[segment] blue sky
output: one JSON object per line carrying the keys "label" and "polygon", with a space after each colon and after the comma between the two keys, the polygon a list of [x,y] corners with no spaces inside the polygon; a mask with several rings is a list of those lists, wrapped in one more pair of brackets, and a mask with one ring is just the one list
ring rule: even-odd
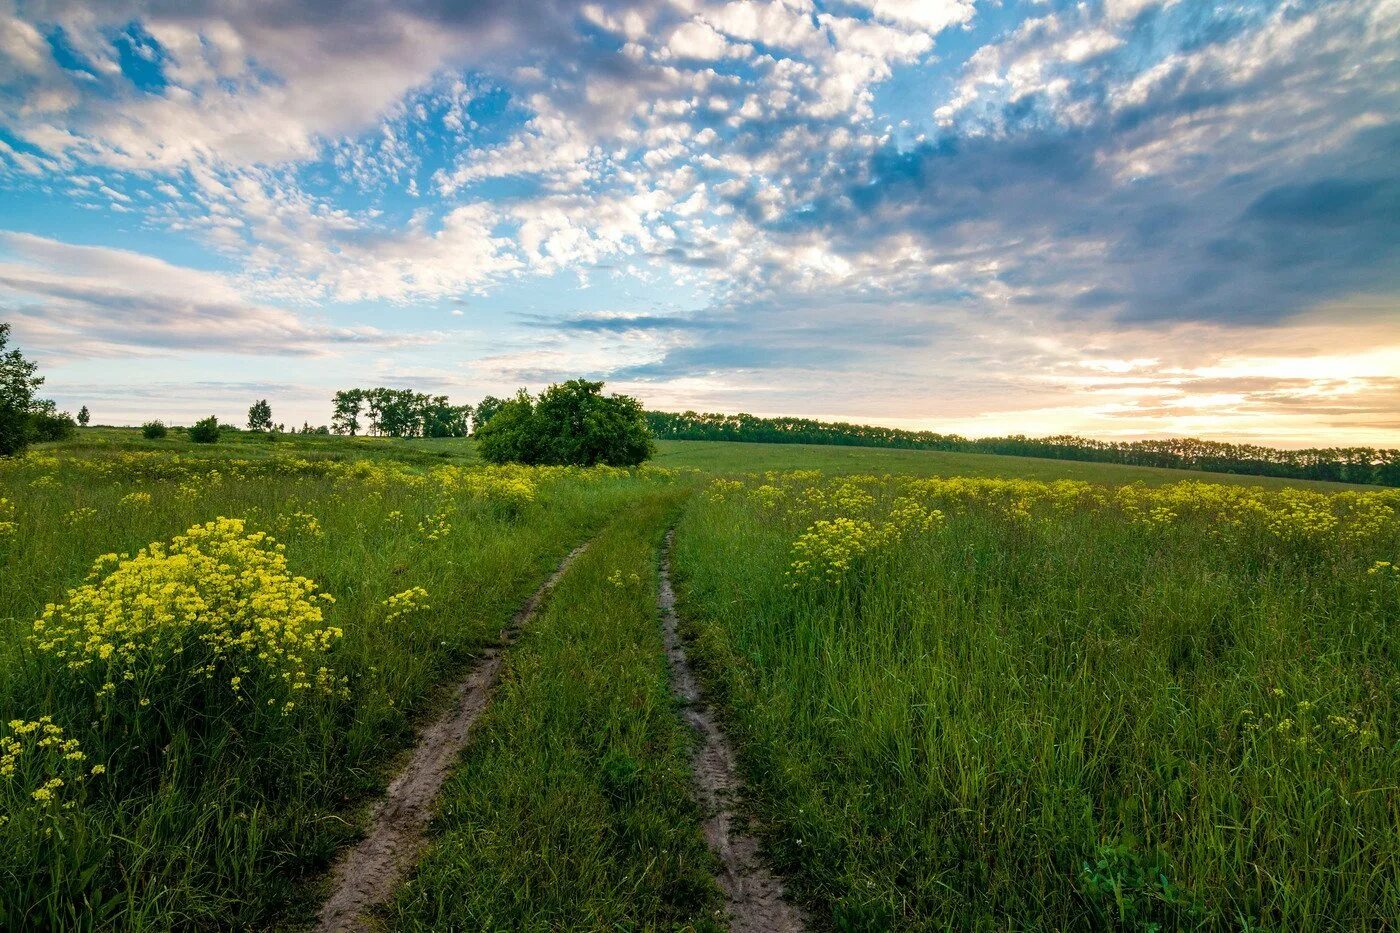
{"label": "blue sky", "polygon": [[0,314],[48,375],[48,395],[110,424],[217,414],[238,421],[254,398],[269,397],[279,421],[325,423],[335,388],[375,384],[410,386],[468,400],[578,376],[600,378],[656,407],[808,415],[982,434],[1079,432],[1108,438],[1189,434],[1287,444],[1400,444],[1400,19],[1397,0],[1261,3],[1151,0],[1003,3],[945,0],[569,2],[140,3],[51,1],[0,6]]}

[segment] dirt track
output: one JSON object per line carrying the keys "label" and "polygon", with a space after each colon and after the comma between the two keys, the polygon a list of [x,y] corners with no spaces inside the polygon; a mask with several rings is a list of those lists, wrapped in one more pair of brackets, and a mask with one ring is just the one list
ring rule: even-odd
{"label": "dirt track", "polygon": [[421,733],[406,767],[393,779],[383,799],[374,806],[366,836],[338,860],[334,868],[332,890],[319,915],[316,928],[320,933],[370,930],[366,912],[388,901],[415,863],[435,800],[451,767],[468,740],[471,727],[489,701],[501,669],[503,651],[536,612],[544,598],[587,544],[573,550],[501,631],[499,645],[488,650],[457,689],[452,705]]}
{"label": "dirt track", "polygon": [[684,705],[684,716],[702,739],[692,760],[697,796],[706,813],[704,831],[710,847],[720,858],[724,867],[719,879],[726,896],[731,930],[741,933],[797,933],[807,926],[802,913],[785,899],[782,883],[759,859],[757,840],[747,831],[743,817],[736,812],[735,801],[742,784],[738,774],[733,749],[702,697],[679,635],[674,593],[669,570],[674,531],[668,531],[662,554],[658,600],[662,612],[665,645],[671,672],[672,691]]}

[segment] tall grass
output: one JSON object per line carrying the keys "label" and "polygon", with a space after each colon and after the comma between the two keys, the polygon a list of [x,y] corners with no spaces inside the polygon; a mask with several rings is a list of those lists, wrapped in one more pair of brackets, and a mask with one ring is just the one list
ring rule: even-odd
{"label": "tall grass", "polygon": [[656,555],[660,537],[680,499],[675,493],[646,496],[598,537],[553,591],[548,606],[510,651],[502,685],[443,795],[435,845],[397,901],[391,926],[406,930],[576,930],[714,928],[717,893],[688,780],[688,731],[678,718],[668,688],[656,606]]}
{"label": "tall grass", "polygon": [[1390,493],[1336,498],[1183,484],[1154,493],[1070,484],[949,482],[862,478],[826,482],[807,475],[718,483],[685,514],[676,542],[681,604],[695,658],[737,736],[771,852],[824,922],[848,929],[1159,928],[1382,929],[1400,917],[1400,576],[1382,562],[1400,555],[1399,499]]}
{"label": "tall grass", "polygon": [[[413,469],[394,462],[266,456],[259,459],[77,448],[0,464],[0,639],[0,732],[16,743],[16,773],[0,779],[0,926],[11,929],[164,929],[179,927],[261,928],[304,909],[314,893],[306,884],[355,831],[355,806],[384,782],[386,765],[411,738],[413,718],[437,702],[437,689],[493,639],[501,624],[571,546],[591,534],[640,491],[670,482],[663,474],[616,471],[440,469],[423,459]],[[90,673],[114,662],[101,660],[77,670],[29,636],[48,603],[68,613],[68,591],[90,577],[122,619],[136,615],[177,572],[159,561],[124,604],[112,592],[111,568],[150,543],[164,542],[220,516],[243,519],[247,536],[263,531],[283,546],[288,575],[304,576],[336,601],[322,605],[323,624],[343,634],[302,653],[313,678],[323,665],[336,688],[302,691],[283,717],[284,688],[259,678],[256,652],[217,665],[208,690],[137,694],[120,675],[106,699]],[[199,665],[200,627],[162,629],[193,640],[163,654],[133,645],[138,684],[154,684],[180,664]],[[37,744],[51,724],[77,746]],[[55,778],[52,801],[33,796]],[[277,714],[252,712],[275,698]],[[269,617],[285,619],[289,610],[272,606]],[[117,555],[94,570],[95,558]]]}

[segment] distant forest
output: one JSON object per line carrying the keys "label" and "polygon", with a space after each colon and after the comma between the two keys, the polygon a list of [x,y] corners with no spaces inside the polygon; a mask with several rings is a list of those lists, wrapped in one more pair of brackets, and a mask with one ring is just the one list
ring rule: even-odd
{"label": "distant forest", "polygon": [[687,411],[683,413],[647,412],[647,418],[653,434],[660,439],[736,441],[858,446],[996,454],[1184,469],[1263,476],[1400,486],[1400,450],[1357,447],[1292,450],[1185,438],[1123,442],[1108,442],[1067,435],[1034,438],[1019,435],[971,439],[957,435],[788,417],[772,418]]}

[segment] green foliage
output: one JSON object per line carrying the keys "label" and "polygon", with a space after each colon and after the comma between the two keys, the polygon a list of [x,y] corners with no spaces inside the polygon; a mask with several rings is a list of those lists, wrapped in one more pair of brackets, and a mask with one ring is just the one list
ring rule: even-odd
{"label": "green foliage", "polygon": [[1170,881],[1169,868],[1161,854],[1146,855],[1128,841],[1115,844],[1100,844],[1090,859],[1086,859],[1081,870],[1080,883],[1086,897],[1096,912],[1098,923],[1106,927],[1155,933],[1164,929],[1176,930],[1200,925],[1200,906]]}
{"label": "green foliage", "polygon": [[272,412],[268,400],[257,400],[249,409],[247,425],[249,430],[269,432],[273,430]]}
{"label": "green foliage", "polygon": [[85,405],[80,408],[77,417],[77,421],[80,426],[86,427],[90,422],[90,414],[88,409]]}
{"label": "green foliage", "polygon": [[77,425],[72,416],[65,412],[57,412],[51,403],[40,403],[30,414],[30,424],[29,433],[32,440],[39,441],[58,441],[70,438],[75,434]]}
{"label": "green foliage", "polygon": [[192,442],[202,444],[213,444],[219,441],[223,428],[214,415],[198,421],[187,429],[187,434]]}
{"label": "green foliage", "polygon": [[144,438],[151,440],[163,439],[167,436],[168,432],[167,426],[160,420],[152,420],[144,423],[141,428],[142,434]]}
{"label": "green foliage", "polygon": [[36,375],[37,366],[25,358],[18,349],[5,350],[9,341],[10,327],[9,323],[0,323],[0,457],[8,457],[21,453],[33,439],[34,424],[32,416],[36,405],[35,392],[44,380]]}
{"label": "green foliage", "polygon": [[477,433],[480,455],[490,462],[590,466],[600,464],[615,466],[634,466],[650,458],[655,450],[639,401],[625,395],[602,396],[603,383],[576,379],[548,387],[535,401],[522,389],[513,400],[503,403],[495,415]]}
{"label": "green foliage", "polygon": [[790,417],[764,418],[743,414],[648,412],[646,417],[656,438],[683,440],[712,440],[876,447],[1006,455],[1340,482],[1400,486],[1400,449],[1338,448],[1291,450],[1187,438],[1118,442],[1106,442],[1074,436],[1028,437],[1019,435],[971,439],[957,435]]}
{"label": "green foliage", "polygon": [[502,408],[507,401],[493,396],[487,395],[477,404],[473,417],[473,432],[478,431],[490,421]]}
{"label": "green foliage", "polygon": [[[407,390],[382,388],[350,389],[337,392],[334,398],[332,428],[336,434],[358,435],[363,427],[368,434],[381,436],[446,438],[467,436],[472,409],[469,405],[453,406],[447,396],[432,396]],[[367,425],[361,424],[362,413],[369,420]]]}

